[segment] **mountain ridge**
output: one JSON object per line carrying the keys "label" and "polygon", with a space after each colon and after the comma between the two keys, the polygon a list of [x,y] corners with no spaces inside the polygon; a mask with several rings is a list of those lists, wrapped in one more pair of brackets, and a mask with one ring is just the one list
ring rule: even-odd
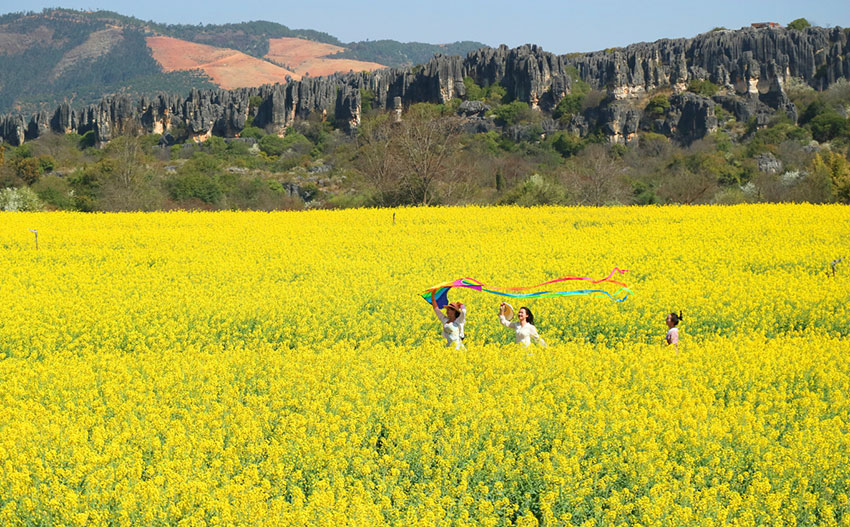
{"label": "mountain ridge", "polygon": [[[235,87],[252,85],[253,71],[264,71],[263,82],[286,82],[287,74],[296,79],[308,71],[282,71],[275,68],[276,63],[268,58],[270,39],[288,38],[331,45],[346,56],[311,57],[321,60],[313,66],[314,73],[324,74],[352,69],[357,71],[427,61],[434,52],[455,51],[465,53],[484,44],[470,42],[447,45],[393,43],[403,53],[385,57],[385,62],[366,60],[377,54],[370,49],[381,48],[382,44],[369,42],[357,43],[357,50],[350,50],[336,37],[314,30],[291,29],[281,24],[264,21],[198,26],[147,22],[110,11],[79,11],[67,9],[45,9],[41,13],[29,12],[0,15],[0,69],[13,79],[0,83],[0,111],[36,111],[50,108],[64,101],[79,105],[94,104],[104,96],[126,94],[142,96],[156,94],[146,86],[157,83],[166,91],[188,94],[190,88]],[[236,69],[225,74],[219,68],[210,73],[202,67],[170,68],[155,59],[157,50],[146,44],[150,37],[167,37],[190,43],[221,49],[224,54],[244,54],[239,63],[252,65],[244,71]],[[69,71],[79,63],[82,75]],[[229,78],[227,83],[218,83],[215,78]]]}
{"label": "mountain ridge", "polygon": [[[423,65],[313,77],[228,92],[217,90],[192,90],[189,96],[111,97],[78,112],[66,103],[51,112],[41,111],[28,119],[22,114],[0,120],[0,138],[15,145],[48,129],[96,133],[98,142],[106,142],[126,120],[140,120],[147,132],[181,125],[189,138],[202,139],[211,135],[235,137],[248,122],[280,135],[297,120],[316,115],[332,118],[342,129],[353,130],[359,125],[365,97],[369,109],[398,110],[419,102],[445,104],[469,98],[467,84],[502,87],[507,101],[518,101],[551,117],[541,122],[541,133],[568,132],[582,138],[597,133],[615,143],[630,143],[640,130],[662,134],[687,144],[713,133],[724,114],[761,127],[780,114],[796,123],[797,113],[783,86],[798,81],[820,91],[841,79],[850,78],[850,29],[811,27],[803,30],[768,27],[704,33],[688,39],[666,39],[584,54],[554,55],[537,46],[479,48],[465,57],[438,55]],[[467,115],[470,128],[493,129],[493,123],[481,111]],[[588,89],[597,92],[594,104],[581,103]],[[665,92],[660,107],[649,105],[660,90]],[[516,138],[529,131],[504,130]]]}

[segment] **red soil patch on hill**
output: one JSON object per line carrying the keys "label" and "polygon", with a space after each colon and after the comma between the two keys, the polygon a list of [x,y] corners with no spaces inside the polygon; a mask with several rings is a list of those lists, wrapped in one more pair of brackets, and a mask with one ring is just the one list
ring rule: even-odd
{"label": "red soil patch on hill", "polygon": [[286,82],[285,78],[288,74],[295,80],[299,80],[301,75],[284,68],[233,49],[215,47],[163,36],[155,36],[146,38],[147,45],[152,51],[153,58],[160,63],[166,72],[199,69],[209,75],[216,84],[225,89],[230,89]]}
{"label": "red soil patch on hill", "polygon": [[359,71],[371,71],[387,67],[378,63],[344,59],[334,59],[326,56],[345,50],[345,48],[329,44],[294,38],[277,38],[269,40],[269,52],[264,56],[274,62],[293,70],[300,75],[307,73],[312,77],[327,75],[338,72]]}

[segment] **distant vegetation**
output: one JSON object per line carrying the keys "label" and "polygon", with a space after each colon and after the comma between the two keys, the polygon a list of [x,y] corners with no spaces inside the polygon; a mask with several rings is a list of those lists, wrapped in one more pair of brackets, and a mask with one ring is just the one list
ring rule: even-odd
{"label": "distant vegetation", "polygon": [[403,43],[392,40],[379,40],[375,41],[356,42],[342,45],[349,49],[331,56],[335,58],[344,58],[374,62],[394,67],[427,63],[434,54],[455,55],[465,56],[470,52],[486,46],[479,42],[469,41],[457,42],[449,44],[438,45],[415,42]]}
{"label": "distant vegetation", "polygon": [[[49,135],[16,147],[0,148],[0,187],[9,206],[90,211],[181,209],[274,209],[451,204],[576,204],[585,205],[776,202],[793,201],[850,203],[850,122],[845,113],[850,104],[850,83],[843,81],[820,93],[801,83],[786,86],[800,116],[798,125],[779,115],[762,128],[720,112],[718,131],[684,148],[662,135],[643,131],[631,145],[609,144],[599,129],[581,138],[565,130],[545,134],[542,125],[549,116],[521,101],[503,101],[506,90],[500,84],[483,87],[466,78],[468,100],[480,100],[490,107],[487,113],[499,127],[485,133],[468,133],[456,112],[459,99],[447,105],[417,104],[406,110],[400,123],[395,123],[391,113],[365,107],[361,126],[354,138],[316,115],[291,127],[283,138],[249,125],[238,139],[209,138],[205,143],[159,147],[159,135],[136,135],[130,129],[101,149],[93,147],[93,135]],[[571,94],[554,109],[560,118],[583,110],[595,93],[582,83],[575,83]],[[644,112],[648,118],[659,118],[671,107],[666,93],[649,94]]]}

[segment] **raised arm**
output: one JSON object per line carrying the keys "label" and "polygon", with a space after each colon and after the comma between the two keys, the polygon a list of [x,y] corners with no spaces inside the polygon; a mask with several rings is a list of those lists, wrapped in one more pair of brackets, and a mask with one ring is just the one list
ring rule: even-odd
{"label": "raised arm", "polygon": [[505,304],[504,302],[500,304],[498,316],[500,323],[504,326],[508,328],[515,329],[515,323],[512,323],[507,320],[504,315],[505,311]]}
{"label": "raised arm", "polygon": [[448,318],[442,312],[437,305],[435,298],[435,291],[431,291],[431,300],[432,306],[437,317],[440,322],[444,324],[448,322]]}
{"label": "raised arm", "polygon": [[465,304],[460,304],[460,311],[458,316],[456,320],[457,323],[461,325],[465,323],[465,319],[467,312],[467,310]]}

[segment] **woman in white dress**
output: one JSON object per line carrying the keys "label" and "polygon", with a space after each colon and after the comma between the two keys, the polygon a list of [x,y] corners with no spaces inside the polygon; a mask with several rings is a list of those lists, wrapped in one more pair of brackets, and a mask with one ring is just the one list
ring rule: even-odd
{"label": "woman in white dress", "polygon": [[447,312],[444,315],[437,305],[434,295],[432,291],[431,298],[432,306],[438,319],[442,325],[442,335],[446,340],[446,347],[454,346],[457,349],[465,349],[463,342],[465,336],[464,331],[466,312],[466,308],[464,304],[457,302],[448,303],[445,307]]}
{"label": "woman in white dress", "polygon": [[531,311],[526,307],[521,307],[517,313],[518,322],[511,322],[505,317],[507,303],[500,303],[499,316],[500,323],[507,328],[514,329],[516,334],[516,343],[521,344],[527,347],[531,344],[533,338],[538,345],[545,347],[546,343],[539,335],[535,326],[533,325],[534,317]]}

